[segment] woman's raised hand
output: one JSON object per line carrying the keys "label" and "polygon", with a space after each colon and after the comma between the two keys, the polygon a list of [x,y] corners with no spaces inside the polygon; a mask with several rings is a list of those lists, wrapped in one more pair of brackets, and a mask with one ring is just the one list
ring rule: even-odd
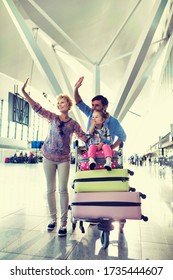
{"label": "woman's raised hand", "polygon": [[25,93],[25,89],[27,85],[29,78],[28,78],[21,89],[23,93]]}

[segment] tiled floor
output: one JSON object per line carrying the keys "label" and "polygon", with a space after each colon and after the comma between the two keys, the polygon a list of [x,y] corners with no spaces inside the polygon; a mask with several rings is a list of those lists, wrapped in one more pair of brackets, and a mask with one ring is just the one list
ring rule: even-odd
{"label": "tiled floor", "polygon": [[[118,259],[123,260],[173,260],[173,175],[172,170],[168,167],[164,169],[157,166],[129,167],[136,172],[130,179],[130,185],[147,195],[147,199],[142,201],[142,213],[150,218],[148,222],[130,220],[126,222],[123,234],[118,234],[118,223],[115,221],[115,229],[110,232],[110,242],[107,249],[102,249],[100,238],[100,233],[96,226],[92,226],[85,222],[85,232],[83,235],[77,225],[73,233],[70,218],[68,224],[68,233],[66,237],[57,237],[57,229],[52,232],[48,232],[46,227],[49,220],[46,195],[45,179],[41,163],[30,165],[5,164],[1,163],[0,166],[0,260],[28,260],[61,259],[75,260],[79,259],[84,260],[114,260]],[[70,198],[74,192],[71,187],[74,171],[74,165],[71,165],[71,174],[69,182]]]}

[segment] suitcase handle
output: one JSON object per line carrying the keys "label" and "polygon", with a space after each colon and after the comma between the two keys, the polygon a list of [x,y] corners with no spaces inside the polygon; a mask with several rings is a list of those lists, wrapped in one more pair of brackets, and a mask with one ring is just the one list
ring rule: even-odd
{"label": "suitcase handle", "polygon": [[72,206],[100,206],[105,207],[103,206],[110,207],[136,207],[141,206],[141,203],[139,202],[134,202],[118,201],[109,201],[105,202],[101,201],[87,201],[83,202],[72,202]]}
{"label": "suitcase handle", "polygon": [[74,181],[74,183],[77,182],[95,182],[110,181],[120,181],[122,182],[129,181],[129,178],[127,177],[109,177],[103,178],[97,177],[99,178],[94,177],[96,178],[84,178],[74,179],[73,183]]}

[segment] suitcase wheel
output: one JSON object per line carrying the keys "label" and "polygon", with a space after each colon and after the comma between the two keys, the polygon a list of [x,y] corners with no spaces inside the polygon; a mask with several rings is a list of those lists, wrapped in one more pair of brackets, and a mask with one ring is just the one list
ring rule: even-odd
{"label": "suitcase wheel", "polygon": [[100,234],[100,238],[103,250],[104,249],[106,249],[108,247],[109,243],[109,236],[110,232],[108,231],[101,231]]}
{"label": "suitcase wheel", "polygon": [[134,172],[128,169],[128,174],[131,176],[135,175],[134,174]]}
{"label": "suitcase wheel", "polygon": [[143,215],[142,214],[141,219],[146,222],[148,221],[148,217]]}
{"label": "suitcase wheel", "polygon": [[142,193],[140,193],[140,197],[143,199],[146,199],[146,195]]}
{"label": "suitcase wheel", "polygon": [[134,192],[136,191],[136,189],[132,187],[131,188],[130,186],[129,191]]}

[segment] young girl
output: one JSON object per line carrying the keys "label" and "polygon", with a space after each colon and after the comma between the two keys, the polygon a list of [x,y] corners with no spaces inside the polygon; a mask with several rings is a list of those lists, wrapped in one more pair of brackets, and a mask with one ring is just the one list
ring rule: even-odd
{"label": "young girl", "polygon": [[88,152],[89,160],[89,165],[91,170],[95,169],[96,164],[95,159],[96,155],[96,151],[103,150],[104,155],[106,159],[106,162],[104,166],[108,171],[111,171],[112,150],[111,147],[111,138],[109,130],[105,125],[104,127],[104,123],[107,117],[107,113],[103,111],[94,110],[92,117],[91,125],[88,132],[90,139],[88,142],[89,146]]}
{"label": "young girl", "polygon": [[56,169],[58,173],[60,204],[61,213],[60,216],[60,228],[58,232],[58,236],[65,236],[67,232],[66,226],[67,224],[67,219],[69,200],[68,192],[67,187],[69,175],[70,161],[70,145],[72,134],[74,133],[83,141],[87,140],[86,134],[82,130],[79,124],[68,115],[70,108],[71,110],[72,103],[71,99],[66,95],[59,95],[57,99],[57,107],[60,112],[60,116],[43,108],[40,104],[35,102],[25,91],[28,82],[28,78],[22,87],[22,91],[25,97],[32,107],[34,111],[38,113],[41,116],[47,119],[50,123],[50,129],[47,137],[42,147],[43,157],[43,166],[46,178],[47,184],[47,196],[49,209],[50,213],[51,221],[48,225],[48,230],[52,230],[56,227],[57,221],[56,194]]}

